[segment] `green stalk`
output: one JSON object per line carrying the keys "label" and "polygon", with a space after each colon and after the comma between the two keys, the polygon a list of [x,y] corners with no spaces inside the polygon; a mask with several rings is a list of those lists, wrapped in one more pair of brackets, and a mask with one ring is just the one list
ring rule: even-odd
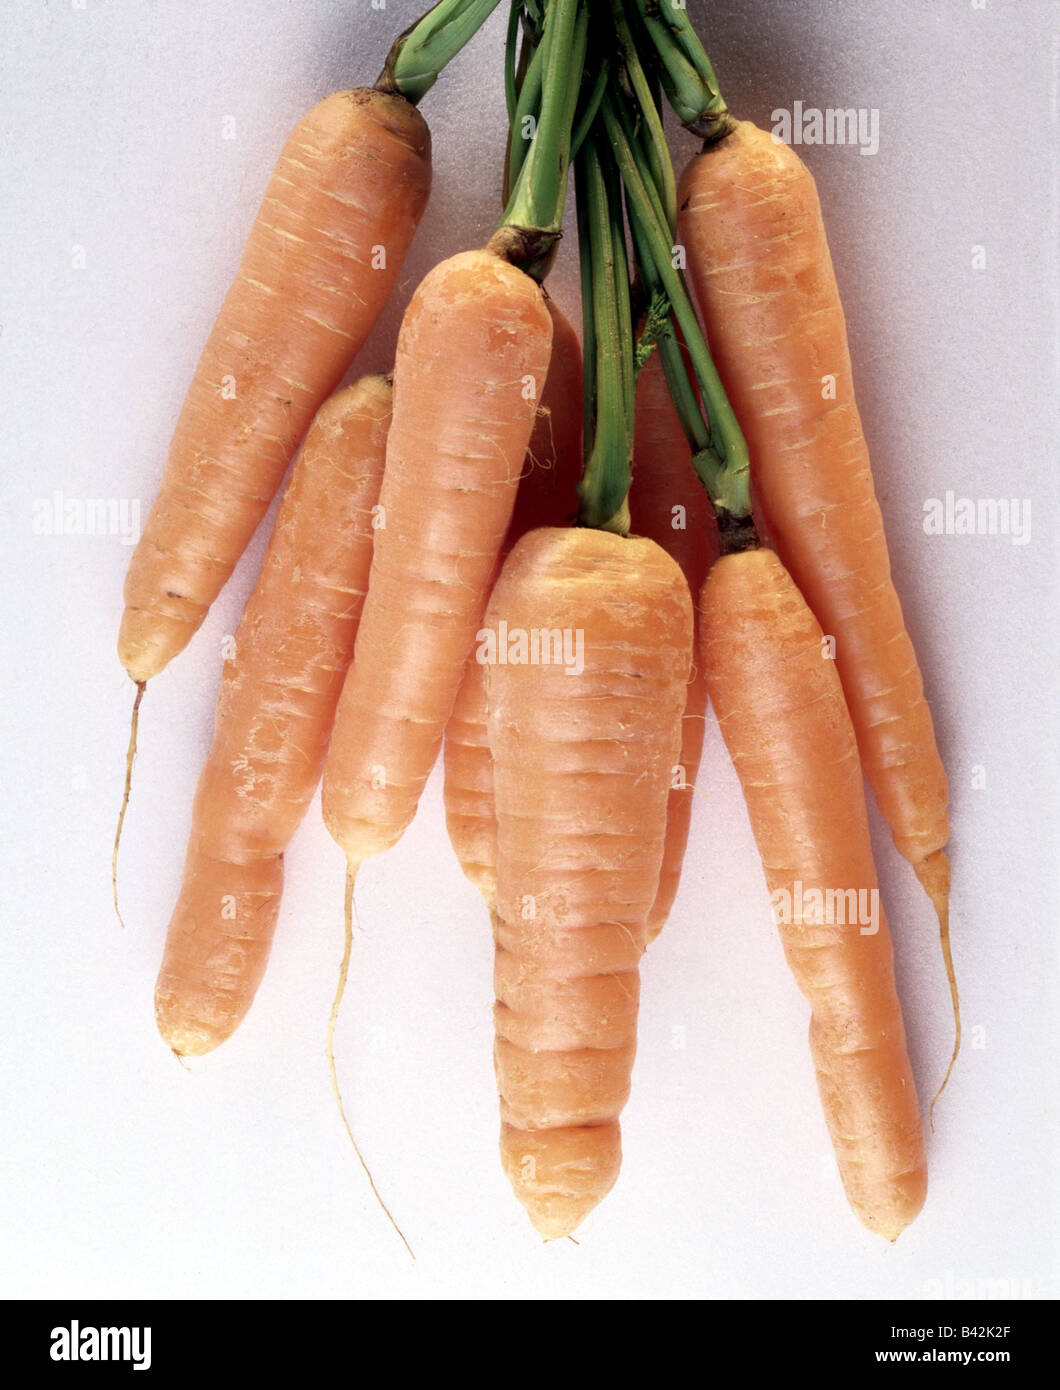
{"label": "green stalk", "polygon": [[[721,466],[721,458],[712,447],[710,430],[688,376],[688,364],[678,340],[674,317],[667,291],[653,261],[637,254],[638,271],[651,299],[660,299],[666,302],[668,332],[661,329],[658,335],[660,353],[671,394],[685,433],[694,454],[707,450],[712,453],[717,467]],[[657,223],[662,223],[665,215],[658,189],[649,181],[648,160],[640,141],[636,139],[631,120],[625,107],[616,107],[617,112],[632,154],[645,185]],[[643,220],[638,218],[636,208],[631,206],[627,189],[627,213],[636,254],[645,234]]]}
{"label": "green stalk", "polygon": [[610,92],[602,102],[601,113],[626,191],[633,235],[642,261],[652,267],[663,292],[669,300],[685,343],[707,412],[710,428],[712,448],[709,454],[701,451],[693,460],[717,510],[739,517],[750,515],[749,470],[746,442],[711,358],[681,276],[674,266],[672,243],[658,195],[640,169],[622,121]]}
{"label": "green stalk", "polygon": [[689,378],[685,359],[671,319],[659,333],[658,348],[669,389],[694,457],[700,454],[709,454],[709,466],[719,470],[723,465],[712,445],[709,431],[703,419],[698,400]]}
{"label": "green stalk", "polygon": [[686,127],[710,144],[722,138],[731,127],[732,119],[725,102],[712,64],[687,16],[686,9],[663,0],[632,0],[660,59],[663,83],[671,104]]}
{"label": "green stalk", "polygon": [[586,337],[586,388],[587,418],[592,417],[592,432],[587,437],[588,456],[579,489],[580,524],[625,535],[629,529],[628,495],[631,479],[633,402],[632,333],[630,318],[628,275],[617,182],[607,176],[594,139],[585,142],[578,158],[577,178],[583,253],[583,300],[591,306],[592,334],[592,368],[589,364],[590,338]]}
{"label": "green stalk", "polygon": [[607,195],[610,242],[614,284],[618,339],[621,346],[622,398],[628,459],[631,467],[634,430],[635,392],[634,329],[630,296],[630,275],[627,257],[625,223],[623,219],[622,183],[613,161],[608,159],[601,161]]}
{"label": "green stalk", "polygon": [[598,73],[589,95],[583,106],[571,139],[571,160],[574,160],[589,132],[595,119],[607,87],[609,72],[609,62],[605,56],[601,61]]}
{"label": "green stalk", "polygon": [[[523,136],[523,123],[529,115],[537,122],[539,118],[545,53],[543,46],[539,46],[533,51],[517,96],[515,110],[510,122],[504,204],[509,201],[512,189],[517,181],[532,142]],[[527,41],[524,36],[524,52]]]}
{"label": "green stalk", "polygon": [[379,89],[398,93],[414,104],[418,103],[434,84],[443,68],[454,58],[484,23],[500,0],[440,0],[435,6],[395,40],[376,85]]}
{"label": "green stalk", "polygon": [[510,124],[514,121],[518,91],[516,69],[516,54],[518,34],[522,12],[522,0],[511,0],[508,26],[506,35],[505,58],[505,91],[507,115]]}
{"label": "green stalk", "polygon": [[[587,16],[577,0],[554,0],[547,10],[540,51],[543,55],[541,108],[535,135],[520,171],[502,225],[558,234],[561,229],[569,159],[571,126],[584,57],[587,34]],[[580,43],[576,41],[576,30],[580,31]]]}
{"label": "green stalk", "polygon": [[533,30],[533,42],[538,44],[544,26],[545,14],[544,6],[548,3],[548,0],[524,0],[525,22],[527,28]]}
{"label": "green stalk", "polygon": [[623,65],[639,110],[647,140],[646,145],[652,180],[661,198],[668,225],[675,231],[677,218],[675,178],[661,118],[629,25],[623,0],[610,0],[615,33],[622,56]]}
{"label": "green stalk", "polygon": [[[582,0],[551,0],[546,10],[539,51],[542,63],[540,110],[535,132],[522,161],[500,224],[488,247],[541,282],[551,269],[561,233],[570,158],[572,125],[577,107],[588,40],[588,11]],[[523,92],[530,86],[528,73]]]}
{"label": "green stalk", "polygon": [[[703,452],[710,457],[702,464],[720,470],[722,461],[713,448],[710,432],[688,374],[687,364],[673,325],[673,315],[661,281],[650,258],[637,254],[638,270],[653,305],[661,300],[666,306],[665,318],[655,329],[654,340],[660,356],[671,397],[694,458]],[[633,233],[634,251],[638,252],[643,230],[627,197],[627,213]]]}
{"label": "green stalk", "polygon": [[585,158],[579,157],[574,163],[576,206],[577,220],[583,337],[583,449],[585,458],[589,457],[594,447],[596,406],[596,360],[597,354],[588,204],[588,196]]}

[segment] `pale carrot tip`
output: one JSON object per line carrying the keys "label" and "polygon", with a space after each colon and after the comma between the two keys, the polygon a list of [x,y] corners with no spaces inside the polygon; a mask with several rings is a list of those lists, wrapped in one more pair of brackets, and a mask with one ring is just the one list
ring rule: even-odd
{"label": "pale carrot tip", "polygon": [[546,1242],[567,1238],[573,1239],[572,1232],[579,1227],[584,1217],[584,1213],[568,1217],[551,1217],[545,1213],[536,1213],[527,1207],[530,1220],[535,1229]]}
{"label": "pale carrot tip", "polygon": [[868,1219],[859,1213],[859,1218],[867,1229],[893,1245],[911,1224],[919,1213],[920,1208],[906,1218],[881,1221],[877,1219]]}
{"label": "pale carrot tip", "polygon": [[161,1038],[173,1054],[184,1064],[189,1057],[202,1057],[213,1051],[228,1035],[221,1036],[213,1029],[183,1021],[172,1022],[163,1020],[156,1015],[156,1020]]}
{"label": "pale carrot tip", "polygon": [[179,1058],[201,1057],[213,1051],[231,1036],[241,1020],[242,1014],[209,1007],[212,1002],[173,988],[172,981],[163,975],[156,985],[155,1000],[155,1019],[158,1032],[165,1045]]}
{"label": "pale carrot tip", "polygon": [[112,854],[112,890],[114,907],[120,926],[124,930],[125,924],[120,911],[117,876],[118,857],[123,826],[130,797],[132,772],[137,746],[139,711],[147,681],[136,681],[136,691],[132,711],[122,800],[117,823]]}
{"label": "pale carrot tip", "polygon": [[546,1242],[572,1237],[572,1233],[577,1230],[602,1199],[603,1193],[585,1194],[578,1196],[571,1194],[538,1194],[520,1190],[516,1182],[515,1191],[534,1228]]}
{"label": "pale carrot tip", "polygon": [[871,1232],[892,1244],[912,1225],[923,1209],[927,1195],[927,1169],[922,1165],[916,1169],[895,1179],[878,1190],[874,1197],[851,1201],[851,1205],[860,1222]]}
{"label": "pale carrot tip", "polygon": [[126,608],[122,616],[118,645],[119,660],[129,676],[135,683],[142,684],[160,673],[168,663],[186,644],[195,628],[186,621],[170,618],[139,608]]}

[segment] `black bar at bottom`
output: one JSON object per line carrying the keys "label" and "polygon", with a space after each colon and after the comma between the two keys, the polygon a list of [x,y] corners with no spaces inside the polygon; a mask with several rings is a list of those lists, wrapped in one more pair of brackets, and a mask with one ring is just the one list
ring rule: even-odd
{"label": "black bar at bottom", "polygon": [[[210,1377],[232,1372],[310,1372],[337,1352],[357,1375],[357,1335],[371,1337],[376,1324],[363,1321],[360,1308],[341,1301],[291,1302],[114,1301],[66,1300],[53,1302],[8,1302],[5,1307],[5,1366],[24,1365],[30,1382],[52,1370],[76,1380],[91,1374]],[[849,1301],[778,1302],[733,1300],[697,1316],[697,1359],[704,1372],[735,1364],[749,1369],[862,1370],[873,1365],[900,1369],[939,1364],[1021,1367],[1026,1375],[1050,1345],[1060,1340],[1051,1301],[879,1302]],[[528,1326],[548,1327],[537,1354],[544,1360],[562,1344],[553,1340],[562,1314],[526,1325],[518,1339],[525,1353]],[[565,1334],[562,1343],[572,1350],[584,1339],[587,1318],[606,1317],[597,1303],[591,1314],[575,1303],[574,1343]],[[440,1346],[435,1338],[413,1338],[435,1361],[435,1370],[452,1355],[450,1332]],[[467,1333],[460,1338],[471,1365],[483,1363],[474,1353],[486,1351],[490,1340]],[[393,1328],[375,1345],[383,1355],[393,1354]],[[399,1339],[399,1365],[409,1371],[408,1339]]]}

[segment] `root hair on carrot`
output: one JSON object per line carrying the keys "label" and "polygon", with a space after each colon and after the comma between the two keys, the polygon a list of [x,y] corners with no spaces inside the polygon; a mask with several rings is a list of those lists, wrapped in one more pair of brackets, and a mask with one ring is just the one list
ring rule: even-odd
{"label": "root hair on carrot", "polygon": [[147,681],[137,681],[131,717],[122,800],[115,833],[112,856],[112,888],[114,909],[120,925],[124,930],[125,926],[119,907],[117,876],[117,868],[120,842],[131,791],[132,772],[137,746],[139,712]]}
{"label": "root hair on carrot", "polygon": [[357,867],[348,862],[346,871],[344,901],[344,945],[336,991],[329,1018],[326,1049],[328,1065],[332,1088],[341,1119],[351,1146],[366,1176],[373,1195],[412,1259],[416,1258],[411,1246],[379,1191],[355,1137],[347,1114],[338,1077],[334,1047],[335,1032],[347,983],[352,950],[355,916],[354,895]]}
{"label": "root hair on carrot", "polygon": [[955,1026],[955,1034],[952,1054],[943,1080],[930,1105],[929,1114],[930,1129],[934,1133],[934,1109],[949,1081],[955,1066],[961,1047],[962,1035],[959,999],[952,956],[947,913],[947,921],[940,925],[940,940],[951,996]]}

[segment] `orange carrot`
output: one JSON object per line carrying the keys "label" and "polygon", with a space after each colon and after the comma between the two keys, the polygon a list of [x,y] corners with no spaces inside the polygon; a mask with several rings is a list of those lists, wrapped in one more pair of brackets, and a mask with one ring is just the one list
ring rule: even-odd
{"label": "orange carrot", "polygon": [[392,396],[389,380],[374,375],[339,393],[322,406],[309,432],[284,495],[258,583],[245,608],[223,676],[213,743],[197,789],[182,889],[170,926],[156,992],[156,1016],[162,1037],[177,1054],[198,1055],[212,1050],[233,1032],[249,1009],[265,968],[280,905],[284,852],[318,784],[339,689],[352,651],[367,582],[373,539],[373,510],[380,490]]}
{"label": "orange carrot", "polygon": [[[576,509],[576,486],[581,472],[582,388],[581,350],[575,331],[553,300],[547,301],[553,327],[552,349],[547,376],[503,550],[506,555],[520,537],[538,526],[558,526]],[[444,799],[448,834],[465,875],[492,908],[496,886],[496,820],[493,799],[492,765],[486,726],[485,666],[471,653],[444,736]]]}
{"label": "orange carrot", "polygon": [[917,1215],[927,1193],[923,1133],[895,984],[890,933],[878,896],[856,739],[835,665],[822,657],[822,629],[774,552],[757,549],[722,557],[710,571],[700,602],[701,650],[711,700],[741,783],[791,971],[811,1006],[810,1044],[826,1119],[849,1203],[866,1227],[893,1241]]}
{"label": "orange carrot", "polygon": [[417,289],[403,319],[395,364],[395,405],[381,499],[386,524],[377,533],[368,593],[354,657],[341,696],[324,776],[323,809],[328,828],[347,855],[350,871],[396,842],[410,822],[438,752],[488,595],[488,588],[511,517],[519,476],[548,368],[552,325],[541,289],[531,278],[488,250],[462,253],[437,266]]}
{"label": "orange carrot", "polygon": [[[699,594],[708,569],[718,550],[717,529],[709,499],[691,464],[691,451],[671,398],[658,352],[654,352],[638,374],[636,395],[633,486],[629,495],[632,531],[653,540],[679,563],[694,597]],[[692,805],[704,737],[707,697],[702,664],[694,663],[688,687],[678,771],[674,770],[667,815],[666,847],[657,898],[648,919],[648,942],[655,939],[667,920],[677,893],[689,833]]]}
{"label": "orange carrot", "polygon": [[208,339],[178,421],[160,489],[129,566],[118,656],[137,683],[155,676],[187,644],[230,575],[281,482],[294,451],[318,407],[339,382],[389,296],[427,200],[430,180],[430,142],[426,125],[414,107],[402,97],[368,89],[334,93],[315,106],[292,130],[267,188],[236,275]]}
{"label": "orange carrot", "polygon": [[498,662],[487,667],[489,738],[494,767],[498,839],[496,919],[496,1068],[501,1101],[501,1152],[504,1171],[538,1231],[550,1239],[569,1234],[612,1188],[620,1163],[619,1113],[627,1097],[635,1048],[640,963],[663,855],[670,772],[680,746],[680,727],[692,647],[692,602],[678,566],[654,542],[580,528],[533,530],[513,548],[492,595],[485,625],[495,633],[565,632],[583,639],[583,669],[553,662]]}
{"label": "orange carrot", "polygon": [[891,577],[887,546],[854,394],[845,323],[813,178],[794,150],[748,122],[736,122],[727,136],[695,158],[680,181],[680,228],[712,352],[751,449],[753,485],[781,557],[827,633],[835,639],[835,654],[866,773],[899,850],[912,865],[937,910],[957,1025],[956,1056],[960,1040],[959,1013],[949,943],[948,791],[920,671]]}
{"label": "orange carrot", "polygon": [[447,833],[465,877],[481,894],[488,907],[492,909],[496,894],[496,821],[491,753],[488,744],[485,669],[471,653],[444,734],[444,801]]}

